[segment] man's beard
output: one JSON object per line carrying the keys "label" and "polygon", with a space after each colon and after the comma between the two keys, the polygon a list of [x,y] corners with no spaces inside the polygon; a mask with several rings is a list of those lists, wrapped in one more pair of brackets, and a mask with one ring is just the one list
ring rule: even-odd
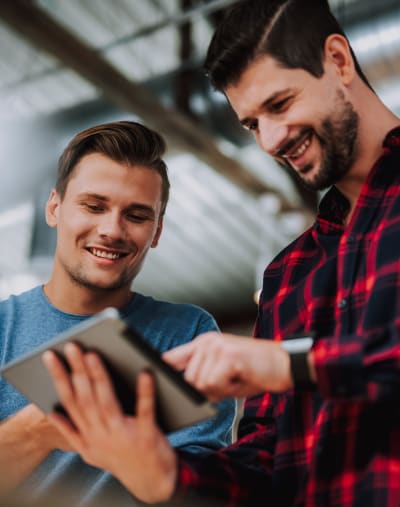
{"label": "man's beard", "polygon": [[323,190],[331,186],[341,180],[350,170],[357,156],[357,142],[359,118],[351,103],[344,100],[344,94],[339,90],[337,94],[337,100],[335,106],[335,111],[331,116],[327,117],[322,121],[320,131],[314,133],[320,144],[322,153],[322,158],[320,168],[318,172],[312,180],[308,180],[297,173],[296,174],[303,185],[309,189],[316,191]]}

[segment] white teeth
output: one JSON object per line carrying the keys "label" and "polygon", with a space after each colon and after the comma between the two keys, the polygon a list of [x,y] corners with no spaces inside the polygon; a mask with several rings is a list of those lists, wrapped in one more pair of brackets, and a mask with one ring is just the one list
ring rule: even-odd
{"label": "white teeth", "polygon": [[120,254],[115,253],[107,252],[93,248],[91,250],[92,254],[93,254],[98,257],[105,258],[112,260],[114,260],[120,257]]}
{"label": "white teeth", "polygon": [[308,139],[304,141],[296,151],[295,153],[291,154],[290,158],[299,158],[306,150],[309,146],[311,142],[310,139]]}
{"label": "white teeth", "polygon": [[311,139],[309,138],[302,143],[296,151],[290,154],[286,154],[285,153],[284,158],[291,159],[296,159],[300,157],[306,150],[310,145],[311,143]]}

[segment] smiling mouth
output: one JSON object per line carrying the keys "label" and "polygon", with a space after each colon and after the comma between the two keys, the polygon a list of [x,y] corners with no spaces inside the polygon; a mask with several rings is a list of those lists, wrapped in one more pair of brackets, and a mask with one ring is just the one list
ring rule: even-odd
{"label": "smiling mouth", "polygon": [[104,250],[97,248],[90,247],[86,249],[93,255],[97,257],[111,260],[115,260],[124,257],[128,255],[127,253],[119,252],[113,252]]}
{"label": "smiling mouth", "polygon": [[312,138],[312,132],[308,131],[305,135],[301,136],[301,138],[296,141],[292,142],[289,147],[279,150],[279,156],[284,159],[289,161],[293,161],[298,159],[304,154],[307,149],[311,144]]}

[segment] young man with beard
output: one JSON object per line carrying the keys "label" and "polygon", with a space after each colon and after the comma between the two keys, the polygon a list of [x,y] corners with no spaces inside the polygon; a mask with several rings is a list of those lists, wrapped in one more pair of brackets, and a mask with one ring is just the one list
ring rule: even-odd
{"label": "young man with beard", "polygon": [[[137,428],[131,428],[131,435],[141,435],[140,425],[146,424],[147,447],[142,453],[152,470],[137,475],[140,463],[132,461],[129,473],[115,472],[128,487],[148,503],[187,497],[192,491],[207,499],[219,499],[222,505],[295,507],[398,507],[400,503],[400,283],[399,271],[400,199],[400,121],[376,96],[360,69],[348,41],[325,0],[248,0],[235,3],[215,33],[208,52],[206,66],[213,85],[225,94],[242,125],[253,132],[261,149],[293,170],[307,187],[317,190],[328,189],[321,202],[315,223],[276,257],[266,269],[255,330],[256,339],[208,333],[187,344],[165,353],[164,357],[213,400],[234,396],[247,396],[237,444],[215,452],[187,456],[168,447],[155,428],[151,378],[143,373],[139,389]],[[79,420],[74,429],[59,418],[54,422],[66,438],[88,458],[103,464],[107,454],[96,455],[97,441]],[[72,411],[77,407],[82,393],[72,391],[67,375],[55,358],[47,355],[46,362]],[[86,362],[88,379],[104,375],[94,357],[70,357],[75,376]],[[151,477],[160,486],[151,488]]]}
{"label": "young man with beard", "polygon": [[[162,158],[165,150],[164,140],[155,132],[138,123],[123,121],[99,125],[80,132],[72,139],[60,158],[57,182],[49,197],[46,208],[46,219],[49,226],[57,229],[57,241],[52,274],[48,283],[0,303],[1,365],[45,343],[51,338],[109,306],[117,307],[121,313],[150,344],[161,352],[190,340],[200,333],[217,329],[215,321],[207,312],[193,305],[167,303],[132,291],[132,282],[140,271],[149,249],[157,246],[161,234],[169,193],[169,182],[166,165]],[[72,447],[41,412],[2,378],[0,386],[0,496],[17,487],[16,494],[26,500],[47,498],[49,503],[61,497],[63,505],[106,505],[109,500],[119,507],[138,504],[110,473],[83,463]],[[189,453],[219,448],[231,442],[235,408],[232,400],[222,403],[217,417],[170,434],[169,443]],[[134,455],[141,443],[126,441],[126,451]],[[87,405],[81,407],[81,414],[87,414]]]}

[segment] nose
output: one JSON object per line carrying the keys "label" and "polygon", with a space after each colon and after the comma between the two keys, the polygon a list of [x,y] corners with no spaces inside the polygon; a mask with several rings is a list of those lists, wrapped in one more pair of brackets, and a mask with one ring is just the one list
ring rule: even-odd
{"label": "nose", "polygon": [[122,238],[124,234],[123,222],[118,212],[110,212],[104,214],[99,217],[98,225],[97,226],[98,232],[101,237],[106,237],[114,240]]}
{"label": "nose", "polygon": [[288,133],[288,128],[283,124],[281,122],[273,121],[270,119],[260,118],[258,122],[258,126],[257,141],[261,149],[265,152],[273,156],[278,150],[280,148],[287,137]]}

